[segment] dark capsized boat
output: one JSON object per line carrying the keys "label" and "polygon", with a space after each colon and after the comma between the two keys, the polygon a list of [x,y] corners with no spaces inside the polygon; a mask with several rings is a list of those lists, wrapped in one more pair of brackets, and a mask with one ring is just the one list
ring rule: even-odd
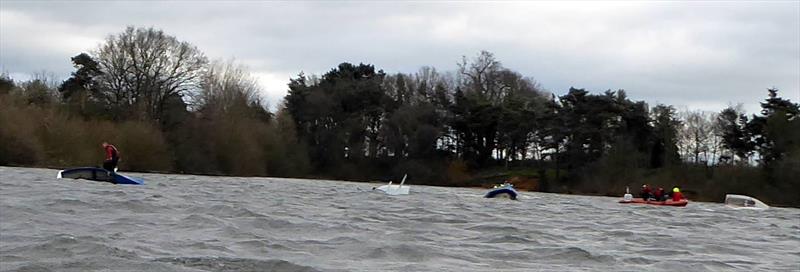
{"label": "dark capsized boat", "polygon": [[485,195],[485,198],[506,197],[516,201],[518,195],[517,191],[513,188],[513,184],[505,183],[503,184],[495,187]]}
{"label": "dark capsized boat", "polygon": [[137,178],[128,177],[118,173],[109,171],[105,169],[92,167],[82,167],[80,168],[73,168],[59,171],[57,178],[61,178],[84,179],[96,181],[108,182],[117,184],[143,185],[144,181]]}

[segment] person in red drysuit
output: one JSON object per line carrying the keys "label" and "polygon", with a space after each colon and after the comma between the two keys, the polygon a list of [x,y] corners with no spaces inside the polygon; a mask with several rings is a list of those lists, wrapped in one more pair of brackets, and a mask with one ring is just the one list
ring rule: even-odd
{"label": "person in red drysuit", "polygon": [[650,199],[652,196],[652,191],[649,187],[647,184],[643,185],[641,192],[641,198],[646,201]]}
{"label": "person in red drysuit", "polygon": [[658,188],[654,193],[654,197],[656,200],[657,201],[664,201],[666,200],[666,196],[665,191],[663,188]]}
{"label": "person in red drysuit", "polygon": [[106,142],[102,142],[102,146],[105,151],[106,155],[105,159],[103,163],[103,168],[114,173],[120,158],[119,153],[116,147]]}
{"label": "person in red drysuit", "polygon": [[679,200],[685,199],[684,198],[678,187],[675,187],[673,188],[672,201],[681,201]]}

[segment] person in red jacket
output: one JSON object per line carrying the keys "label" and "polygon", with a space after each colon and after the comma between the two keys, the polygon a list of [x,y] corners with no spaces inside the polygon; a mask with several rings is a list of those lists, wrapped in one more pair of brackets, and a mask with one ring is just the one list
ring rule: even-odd
{"label": "person in red jacket", "polygon": [[648,185],[644,184],[642,187],[641,193],[641,197],[644,201],[648,201],[649,199],[653,197],[652,192]]}
{"label": "person in red jacket", "polygon": [[664,189],[660,187],[659,187],[653,194],[656,201],[665,201],[666,199],[666,194]]}
{"label": "person in red jacket", "polygon": [[105,159],[103,163],[103,168],[114,173],[120,158],[119,153],[116,147],[106,142],[102,142],[102,146],[105,151],[106,155]]}
{"label": "person in red jacket", "polygon": [[685,199],[684,198],[678,187],[675,187],[673,188],[672,201],[681,201],[679,200]]}

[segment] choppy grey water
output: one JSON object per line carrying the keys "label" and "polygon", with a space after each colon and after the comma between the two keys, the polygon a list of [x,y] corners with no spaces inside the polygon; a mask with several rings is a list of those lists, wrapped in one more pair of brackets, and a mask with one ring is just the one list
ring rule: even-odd
{"label": "choppy grey water", "polygon": [[411,195],[391,197],[369,191],[376,184],[294,179],[217,177],[128,173],[146,180],[146,186],[124,186],[81,180],[56,180],[56,170],[0,167],[0,271],[442,271],[726,271],[733,270],[800,271],[800,209],[776,208],[764,211],[732,210],[713,203],[691,203],[686,208],[619,205],[616,198],[530,193],[524,192],[519,201],[482,198],[484,190],[472,189],[413,186]]}

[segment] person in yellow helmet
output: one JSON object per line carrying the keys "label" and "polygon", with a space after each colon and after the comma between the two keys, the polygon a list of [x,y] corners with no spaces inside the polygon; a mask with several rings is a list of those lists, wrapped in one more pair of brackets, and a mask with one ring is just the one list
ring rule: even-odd
{"label": "person in yellow helmet", "polygon": [[677,186],[673,188],[672,192],[672,201],[681,201],[679,200],[685,199],[680,191],[680,190]]}

